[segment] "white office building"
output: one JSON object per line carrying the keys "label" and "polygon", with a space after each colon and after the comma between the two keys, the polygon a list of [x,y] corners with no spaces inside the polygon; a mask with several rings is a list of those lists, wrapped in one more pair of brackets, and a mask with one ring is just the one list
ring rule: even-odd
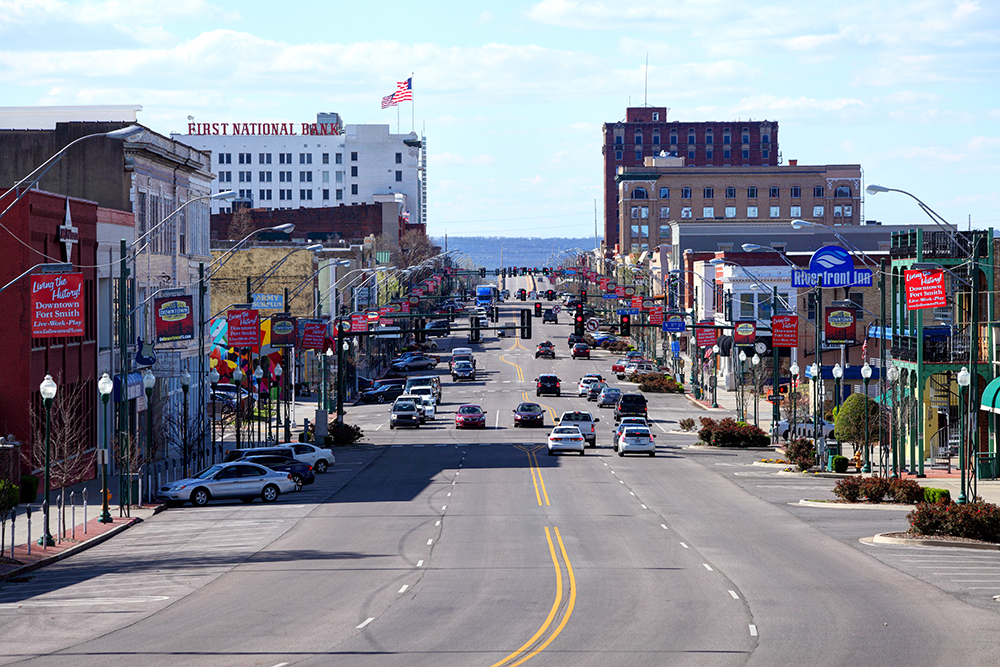
{"label": "white office building", "polygon": [[[388,125],[344,125],[337,113],[319,113],[315,123],[262,123],[202,122],[189,117],[187,134],[175,133],[171,137],[199,149],[211,151],[216,175],[213,192],[234,190],[254,208],[271,209],[314,208],[373,203],[377,195],[402,195],[402,209],[412,223],[425,223],[426,149],[424,140],[415,133],[391,134]],[[228,212],[228,201],[213,202],[213,213]]]}

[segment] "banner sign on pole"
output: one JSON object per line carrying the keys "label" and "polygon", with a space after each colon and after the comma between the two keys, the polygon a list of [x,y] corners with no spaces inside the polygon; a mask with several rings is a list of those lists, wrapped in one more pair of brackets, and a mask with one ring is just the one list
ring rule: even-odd
{"label": "banner sign on pole", "polygon": [[866,269],[856,269],[853,257],[843,248],[831,245],[821,248],[814,253],[810,261],[808,270],[792,269],[792,287],[815,287],[821,278],[823,287],[871,286],[873,278],[872,270]]}
{"label": "banner sign on pole", "polygon": [[631,307],[634,309],[642,309],[643,305],[643,299],[641,295],[635,295],[631,297]]}
{"label": "banner sign on pole", "polygon": [[367,313],[363,312],[356,312],[351,314],[350,319],[350,333],[366,333],[368,329],[368,320]]}
{"label": "banner sign on pole", "polygon": [[717,329],[713,328],[714,320],[704,320],[698,324],[703,325],[696,328],[696,343],[699,347],[706,348],[714,346],[717,342],[718,338],[718,334]]}
{"label": "banner sign on pole", "polygon": [[947,306],[947,301],[944,280],[944,270],[905,270],[904,274],[906,294],[907,310],[914,310]]}
{"label": "banner sign on pole", "polygon": [[608,286],[610,279],[607,277],[603,277],[599,279],[599,288],[601,292],[608,292]]}
{"label": "banner sign on pole", "polygon": [[259,311],[254,309],[227,310],[228,332],[228,343],[230,347],[240,348],[245,347],[257,348],[260,344]]}
{"label": "banner sign on pole", "polygon": [[320,320],[311,320],[303,322],[302,349],[322,350],[324,345],[327,329],[327,322]]}
{"label": "banner sign on pole", "polygon": [[774,315],[771,320],[772,334],[772,345],[775,347],[785,347],[794,348],[798,346],[798,315]]}
{"label": "banner sign on pole", "polygon": [[289,348],[294,346],[297,327],[296,318],[290,315],[285,314],[271,315],[271,346],[277,348]]}
{"label": "banner sign on pole", "polygon": [[734,327],[734,343],[738,346],[752,346],[756,340],[756,321],[738,321]]}
{"label": "banner sign on pole", "polygon": [[31,275],[31,289],[32,337],[46,338],[53,337],[71,337],[84,335],[84,298],[82,292],[84,278],[82,273],[65,273],[63,274]]}
{"label": "banner sign on pole", "polygon": [[649,308],[649,324],[656,325],[662,325],[664,320],[664,310],[662,305],[654,305]]}
{"label": "banner sign on pole", "polygon": [[625,287],[620,285],[615,287],[615,294],[617,298],[623,298],[626,296],[625,291]]}
{"label": "banner sign on pole", "polygon": [[856,309],[836,306],[825,307],[825,336],[827,345],[844,345],[856,342]]}
{"label": "banner sign on pole", "polygon": [[188,340],[194,339],[194,321],[191,294],[182,296],[164,297],[154,298],[155,325],[156,339],[158,343]]}

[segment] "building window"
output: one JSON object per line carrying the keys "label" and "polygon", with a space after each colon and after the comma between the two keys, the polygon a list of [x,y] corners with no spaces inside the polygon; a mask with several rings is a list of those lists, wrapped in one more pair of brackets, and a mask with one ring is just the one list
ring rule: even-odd
{"label": "building window", "polygon": [[769,215],[770,218],[780,218],[780,206],[770,206]]}
{"label": "building window", "polygon": [[635,160],[637,161],[641,161],[642,159],[642,151],[640,150],[636,150],[635,153]]}
{"label": "building window", "polygon": [[636,199],[648,199],[647,191],[644,188],[638,187],[633,190],[631,194],[631,198]]}
{"label": "building window", "polygon": [[322,153],[321,160],[322,160],[322,164],[329,164],[329,153]]}
{"label": "building window", "polygon": [[662,242],[669,240],[671,235],[670,229],[670,225],[659,225],[659,240]]}
{"label": "building window", "polygon": [[260,171],[259,174],[259,182],[263,183],[268,182],[272,182],[272,172],[266,171]]}
{"label": "building window", "polygon": [[723,152],[724,154],[724,159],[729,160],[727,159],[731,159],[731,149],[727,148],[725,148]]}
{"label": "building window", "polygon": [[677,142],[678,144],[677,138],[677,134],[676,130],[672,130],[671,133],[670,138],[670,142],[672,146],[676,146]]}
{"label": "building window", "polygon": [[796,198],[801,198],[801,186],[792,186],[790,189],[790,195],[793,199]]}
{"label": "building window", "polygon": [[656,146],[660,145],[660,135],[658,131],[654,131],[654,132],[652,136],[652,144]]}
{"label": "building window", "polygon": [[403,180],[403,173],[401,170],[397,170],[396,172],[395,170],[395,181],[398,182],[402,182]]}
{"label": "building window", "polygon": [[300,154],[300,164],[312,164],[312,154]]}
{"label": "building window", "polygon": [[735,218],[737,210],[735,206],[726,206],[725,209],[725,218]]}
{"label": "building window", "polygon": [[849,296],[849,300],[860,309],[864,309],[864,294],[861,292],[850,292]]}
{"label": "building window", "polygon": [[644,206],[640,208],[640,217],[643,219],[648,219],[649,215],[649,207]]}
{"label": "building window", "polygon": [[692,207],[686,206],[681,208],[681,219],[688,219],[692,218]]}
{"label": "building window", "polygon": [[740,315],[741,319],[753,319],[756,317],[755,302],[755,293],[739,293]]}
{"label": "building window", "polygon": [[812,321],[816,321],[816,294],[811,291],[807,293],[807,319]]}
{"label": "building window", "polygon": [[707,160],[709,160],[713,159],[714,153],[714,152],[711,148],[707,148],[705,153],[707,154],[705,156]]}
{"label": "building window", "polygon": [[337,170],[335,179],[336,183],[343,183],[344,181],[344,172],[342,171],[338,171]]}
{"label": "building window", "polygon": [[742,159],[747,160],[749,159],[749,150],[747,149],[743,149],[742,152]]}
{"label": "building window", "polygon": [[312,172],[306,171],[299,172],[300,178],[299,182],[312,182],[313,178],[311,177],[313,176]]}
{"label": "building window", "polygon": [[272,164],[271,154],[269,153],[259,153],[259,164]]}
{"label": "building window", "polygon": [[330,190],[324,188],[322,191],[322,199],[325,200],[329,200],[330,198]]}
{"label": "building window", "polygon": [[813,207],[813,217],[820,218],[824,217],[824,208],[821,204]]}
{"label": "building window", "polygon": [[690,199],[692,195],[692,187],[682,187],[681,191],[681,195],[682,199]]}
{"label": "building window", "polygon": [[356,166],[351,166],[351,177],[358,177],[358,167]]}
{"label": "building window", "polygon": [[239,198],[241,199],[252,200],[252,191],[249,189],[239,189]]}
{"label": "building window", "polygon": [[343,162],[343,154],[341,153],[336,153],[335,156],[335,163],[338,164],[342,164]]}
{"label": "building window", "polygon": [[630,211],[632,220],[633,219],[638,219],[639,215],[639,207],[637,206],[633,206]]}
{"label": "building window", "polygon": [[352,150],[351,155],[351,161],[358,161],[358,152]]}
{"label": "building window", "polygon": [[279,164],[292,164],[291,157],[291,153],[279,153]]}
{"label": "building window", "polygon": [[402,153],[395,153],[395,163],[398,164],[402,164]]}
{"label": "building window", "polygon": [[725,195],[727,199],[736,199],[736,188],[732,186],[728,186],[726,189],[726,195]]}
{"label": "building window", "polygon": [[838,186],[835,190],[834,198],[851,198],[851,189],[847,186]]}
{"label": "building window", "polygon": [[731,142],[731,135],[730,130],[726,129],[723,134],[723,144],[727,145],[732,143]]}
{"label": "building window", "polygon": [[240,164],[244,164],[248,163],[246,158],[249,154],[242,153],[238,153],[238,163]]}
{"label": "building window", "polygon": [[642,145],[643,141],[642,132],[638,130],[635,133],[634,142],[637,146]]}
{"label": "building window", "polygon": [[836,219],[837,218],[843,217],[843,209],[841,205],[836,205],[834,206],[833,207],[833,215]]}
{"label": "building window", "polygon": [[824,198],[824,191],[823,186],[814,186],[813,193],[814,198]]}
{"label": "building window", "polygon": [[769,198],[779,198],[779,188],[774,186],[773,186],[769,188]]}
{"label": "building window", "polygon": [[756,186],[751,186],[747,188],[747,195],[748,199],[756,199],[758,195],[758,190]]}
{"label": "building window", "polygon": [[706,132],[705,139],[705,143],[708,147],[712,145],[714,140],[712,130],[707,130]]}
{"label": "building window", "polygon": [[357,194],[358,196],[358,185],[356,184],[352,184],[351,189],[351,194],[356,196]]}
{"label": "building window", "polygon": [[227,183],[232,182],[232,174],[228,170],[223,172],[219,172],[219,179],[220,183],[225,182]]}
{"label": "building window", "polygon": [[[279,200],[283,201],[287,200],[286,199],[286,192],[290,194],[290,191],[288,191],[284,189],[279,189]],[[287,198],[290,199],[290,195]]]}
{"label": "building window", "polygon": [[342,201],[344,197],[343,194],[343,189],[336,189],[335,196],[337,201]]}
{"label": "building window", "polygon": [[232,162],[231,153],[220,153],[218,157],[219,157],[218,162],[220,164],[231,164]]}
{"label": "building window", "polygon": [[703,216],[701,217],[712,219],[710,218],[714,218],[714,207],[703,207]]}
{"label": "building window", "polygon": [[696,153],[695,149],[689,149],[688,154],[688,159],[691,160],[695,160],[696,158]]}
{"label": "building window", "polygon": [[764,144],[769,144],[770,142],[770,138],[769,134],[762,134],[761,139],[761,143]]}
{"label": "building window", "polygon": [[292,182],[292,171],[279,171],[279,182]]}
{"label": "building window", "polygon": [[312,190],[308,189],[300,189],[300,200],[312,200]]}
{"label": "building window", "polygon": [[659,214],[661,219],[668,219],[670,215],[670,208],[668,207],[661,207],[660,210],[660,214]]}
{"label": "building window", "polygon": [[615,158],[618,162],[619,161],[623,160],[623,151],[619,150],[618,150],[616,151],[615,152]]}
{"label": "building window", "polygon": [[842,208],[844,209],[844,217],[848,217],[848,218],[852,216],[852,206],[850,205],[846,205]]}
{"label": "building window", "polygon": [[619,135],[615,137],[615,142],[613,142],[617,145],[623,145],[623,136]]}
{"label": "building window", "polygon": [[696,142],[696,136],[694,132],[695,131],[689,131],[688,136],[688,142],[686,142],[690,145],[694,145]]}
{"label": "building window", "polygon": [[802,215],[801,210],[801,206],[790,206],[790,216],[793,218],[801,218]]}
{"label": "building window", "polygon": [[669,187],[661,187],[659,190],[659,199],[670,199],[670,191]]}
{"label": "building window", "polygon": [[267,190],[261,189],[259,192],[259,200],[262,201],[271,200],[272,198],[271,194],[272,192],[271,190]]}
{"label": "building window", "polygon": [[747,218],[758,218],[758,207],[754,206],[748,206],[747,211]]}
{"label": "building window", "polygon": [[703,190],[703,199],[714,199],[714,187],[705,187]]}
{"label": "building window", "polygon": [[652,112],[652,121],[654,122],[658,122],[659,120],[659,112]]}
{"label": "building window", "polygon": [[763,150],[762,151],[762,158],[765,160],[769,159],[769,150],[765,149]]}
{"label": "building window", "polygon": [[748,132],[743,132],[741,136],[742,145],[743,144],[749,144],[750,142],[750,136]]}

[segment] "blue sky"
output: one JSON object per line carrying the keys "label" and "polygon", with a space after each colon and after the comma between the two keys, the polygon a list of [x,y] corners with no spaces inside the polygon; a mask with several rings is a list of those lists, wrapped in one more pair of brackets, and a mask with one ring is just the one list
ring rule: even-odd
{"label": "blue sky", "polygon": [[[762,3],[731,0],[663,1],[403,2],[344,3],[177,0],[167,3],[151,0],[0,0],[0,104],[8,106],[96,104],[140,104],[140,121],[159,132],[183,131],[189,114],[198,120],[309,121],[320,111],[338,111],[348,123],[396,123],[396,110],[380,110],[380,99],[413,72],[416,129],[425,128],[429,149],[429,231],[432,235],[587,236],[593,233],[595,199],[602,218],[601,123],[623,119],[626,107],[643,103],[645,60],[648,52],[648,102],[669,108],[670,120],[777,119],[782,156],[806,164],[861,163],[866,181],[910,191],[954,224],[1000,228],[1000,5],[982,0],[914,0]],[[927,221],[915,204],[900,194],[867,196],[864,216],[890,225]],[[400,130],[410,131],[410,106],[400,106]]]}

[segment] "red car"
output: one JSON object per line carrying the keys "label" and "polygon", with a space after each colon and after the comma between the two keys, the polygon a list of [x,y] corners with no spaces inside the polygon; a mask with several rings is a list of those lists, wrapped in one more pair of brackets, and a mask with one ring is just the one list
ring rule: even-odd
{"label": "red car", "polygon": [[571,354],[572,358],[585,358],[590,359],[590,350],[589,346],[585,343],[578,343],[573,346]]}
{"label": "red car", "polygon": [[619,374],[624,372],[624,369],[628,359],[620,358],[613,364],[611,369],[613,374]]}
{"label": "red car", "polygon": [[478,405],[467,404],[460,406],[456,412],[455,419],[455,428],[486,428],[486,423],[485,418],[486,412]]}

